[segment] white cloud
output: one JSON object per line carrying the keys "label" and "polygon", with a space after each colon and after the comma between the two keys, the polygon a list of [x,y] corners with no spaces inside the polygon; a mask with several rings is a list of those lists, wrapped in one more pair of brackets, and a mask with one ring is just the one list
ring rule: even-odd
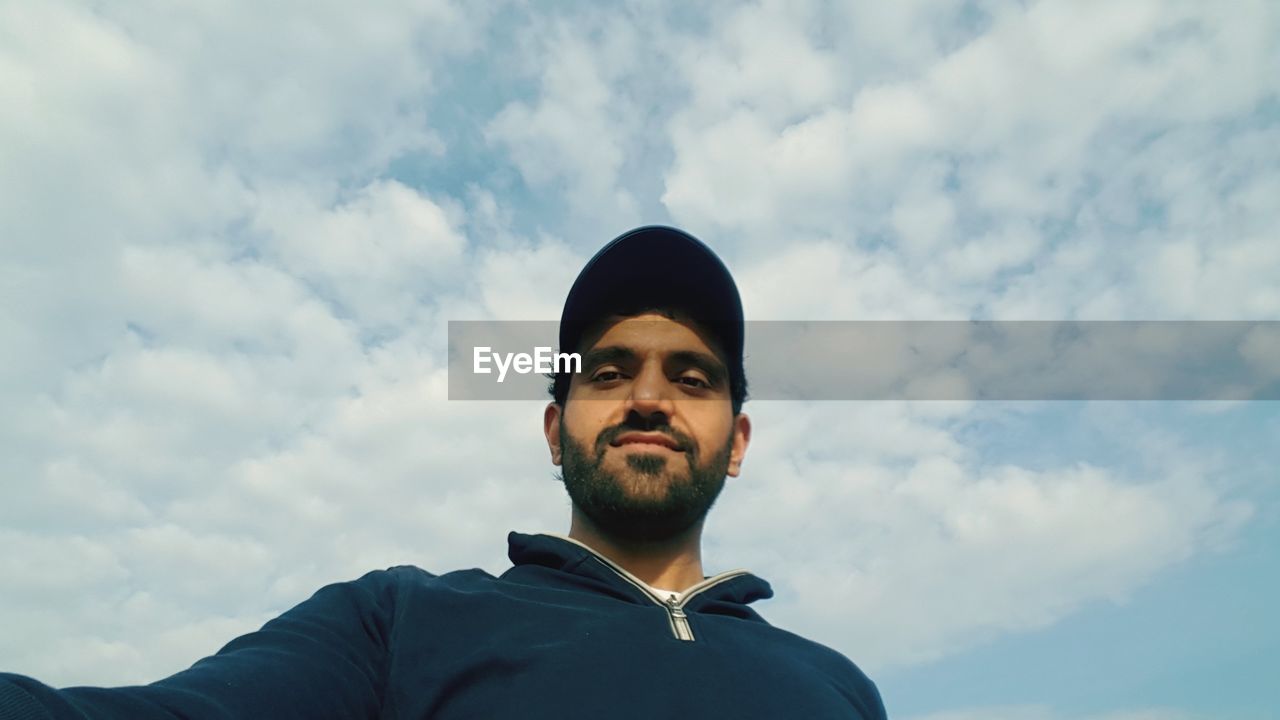
{"label": "white cloud", "polygon": [[914,274],[916,269],[901,266],[882,250],[865,251],[845,245],[835,238],[811,238],[798,234],[789,242],[758,262],[744,263],[736,274],[743,296],[744,311],[751,320],[819,320],[958,319],[963,315],[939,294],[942,288],[935,289]]}
{"label": "white cloud", "polygon": [[[1226,8],[1135,3],[1100,5],[1042,2],[1028,7],[992,5],[985,31],[965,37],[955,47],[911,54],[912,62],[882,81],[859,80],[858,53],[836,46],[850,78],[815,108],[794,100],[792,114],[760,111],[745,103],[716,112],[692,103],[672,116],[673,161],[662,200],[678,220],[694,227],[712,227],[768,258],[779,239],[823,233],[846,245],[892,249],[877,261],[921,273],[930,288],[947,288],[947,305],[963,314],[984,306],[999,316],[1039,319],[1077,315],[1090,318],[1275,316],[1280,309],[1263,274],[1280,270],[1271,251],[1277,208],[1259,193],[1275,184],[1276,152],[1268,129],[1248,127],[1252,108],[1275,94],[1259,73],[1279,61],[1266,33],[1278,27],[1275,9],[1257,3]],[[692,88],[700,87],[705,61],[690,51],[681,68]],[[1181,242],[1193,253],[1173,256],[1151,274],[1150,261]],[[732,42],[712,36],[714,53],[734,53]],[[816,48],[826,35],[810,29],[800,41]],[[1232,292],[1218,292],[1219,283],[1247,280]],[[1145,206],[1161,218],[1131,215]],[[757,79],[754,90],[768,95],[768,83]],[[1194,198],[1176,190],[1196,187]]]}
{"label": "white cloud", "polygon": [[575,255],[562,242],[552,239],[545,239],[536,245],[515,247],[502,251],[484,252],[479,265],[477,286],[482,297],[483,306],[489,317],[505,320],[558,320],[564,300],[547,291],[551,288],[562,288],[567,292],[581,267],[588,258]]}
{"label": "white cloud", "polygon": [[617,81],[641,55],[641,44],[627,25],[611,23],[584,32],[563,22],[535,22],[538,32],[528,35],[540,39],[520,56],[520,61],[541,69],[539,98],[534,106],[520,100],[509,103],[487,124],[486,138],[505,148],[527,183],[540,195],[560,185],[570,213],[591,227],[622,229],[639,221],[639,210],[622,174],[629,150],[642,126],[644,109],[634,98],[616,88]]}
{"label": "white cloud", "polygon": [[834,100],[840,86],[840,69],[831,53],[809,41],[824,23],[818,5],[807,3],[792,3],[769,0],[756,4],[736,7],[718,15],[712,27],[712,37],[677,45],[677,60],[687,71],[691,94],[688,111],[715,115],[731,114],[736,109],[748,109],[776,122],[804,115],[819,110]]}
{"label": "white cloud", "polygon": [[446,208],[397,181],[376,181],[358,190],[351,198],[330,208],[312,198],[295,194],[264,198],[254,226],[267,237],[264,250],[276,263],[302,278],[315,293],[338,306],[337,313],[368,328],[398,327],[409,323],[419,306],[454,287],[466,242]]}

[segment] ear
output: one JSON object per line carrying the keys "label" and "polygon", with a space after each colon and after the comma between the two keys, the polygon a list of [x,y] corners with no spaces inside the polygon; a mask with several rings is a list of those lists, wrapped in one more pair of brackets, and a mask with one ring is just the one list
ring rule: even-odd
{"label": "ear", "polygon": [[732,439],[732,445],[727,474],[732,477],[739,477],[743,460],[750,441],[751,431],[751,423],[749,417],[743,412],[735,416]]}
{"label": "ear", "polygon": [[560,430],[560,421],[562,410],[560,405],[554,402],[548,404],[544,410],[544,434],[550,451],[553,464],[557,466],[561,465],[562,459],[562,452]]}

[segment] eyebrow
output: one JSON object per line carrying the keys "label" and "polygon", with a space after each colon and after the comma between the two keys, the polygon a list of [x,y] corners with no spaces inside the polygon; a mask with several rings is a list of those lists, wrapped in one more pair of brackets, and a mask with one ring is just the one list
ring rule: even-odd
{"label": "eyebrow", "polygon": [[[667,362],[697,368],[706,374],[710,383],[716,385],[724,383],[728,374],[725,365],[711,354],[693,350],[678,350],[669,354]],[[592,349],[583,354],[583,372],[589,372],[603,364],[634,362],[638,356],[633,350],[622,346],[606,346]]]}
{"label": "eyebrow", "polygon": [[589,371],[601,365],[612,363],[619,363],[636,360],[637,354],[622,346],[606,346],[592,349],[583,354],[583,360],[582,365],[583,371]]}

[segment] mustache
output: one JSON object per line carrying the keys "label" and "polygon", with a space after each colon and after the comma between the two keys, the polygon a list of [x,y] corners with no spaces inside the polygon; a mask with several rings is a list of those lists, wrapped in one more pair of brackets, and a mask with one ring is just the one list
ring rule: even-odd
{"label": "mustache", "polygon": [[638,417],[634,418],[628,417],[624,422],[601,431],[596,439],[596,450],[598,455],[602,455],[607,447],[619,436],[627,432],[658,432],[673,440],[690,454],[696,454],[696,445],[689,436],[679,431],[664,421],[650,422]]}

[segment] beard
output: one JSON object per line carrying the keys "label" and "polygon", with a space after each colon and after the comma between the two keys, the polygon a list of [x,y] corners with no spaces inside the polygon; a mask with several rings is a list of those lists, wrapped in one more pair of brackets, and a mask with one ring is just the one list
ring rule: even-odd
{"label": "beard", "polygon": [[696,447],[688,437],[668,426],[643,428],[661,432],[676,439],[685,450],[681,458],[655,453],[629,453],[625,458],[626,468],[616,473],[603,467],[605,455],[615,437],[636,427],[626,424],[601,431],[591,450],[571,438],[561,416],[560,427],[562,450],[562,480],[574,505],[602,531],[611,537],[630,542],[654,542],[670,540],[702,521],[723,489],[733,443],[733,435],[705,464],[700,463]]}

